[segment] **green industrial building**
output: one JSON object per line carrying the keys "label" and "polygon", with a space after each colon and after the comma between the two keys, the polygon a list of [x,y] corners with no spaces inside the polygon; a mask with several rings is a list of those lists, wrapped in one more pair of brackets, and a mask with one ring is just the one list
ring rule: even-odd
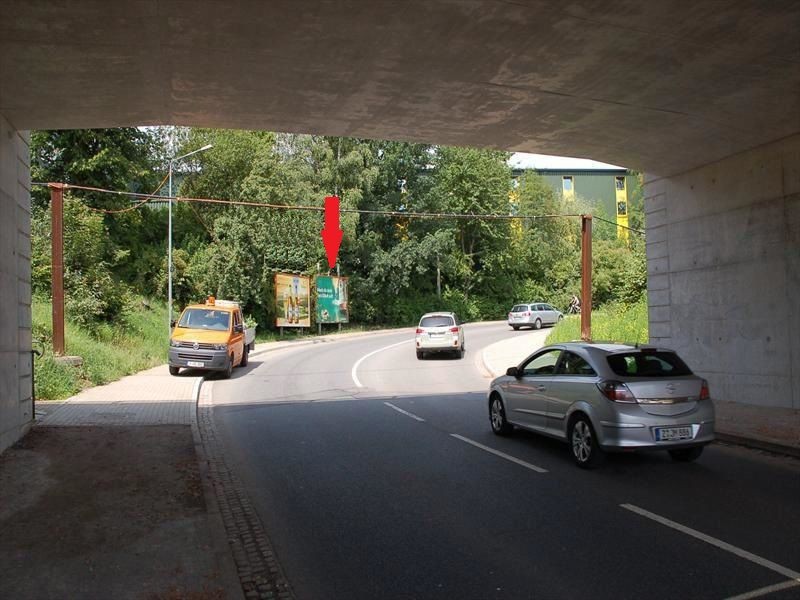
{"label": "green industrial building", "polygon": [[532,170],[542,177],[551,187],[567,201],[579,199],[594,207],[597,215],[617,221],[618,229],[618,237],[628,238],[629,202],[642,200],[641,186],[638,174],[623,168],[539,168],[535,167],[528,169],[517,166],[513,170],[513,176],[517,178],[527,171]]}

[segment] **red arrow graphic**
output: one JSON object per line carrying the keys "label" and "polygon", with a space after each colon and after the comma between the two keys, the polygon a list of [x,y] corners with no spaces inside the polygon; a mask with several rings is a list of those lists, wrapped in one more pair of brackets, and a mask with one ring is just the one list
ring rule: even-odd
{"label": "red arrow graphic", "polygon": [[339,212],[340,200],[338,196],[329,196],[325,198],[325,208],[324,227],[321,233],[329,265],[332,270],[336,264],[337,258],[343,235],[343,231],[340,229],[339,220]]}

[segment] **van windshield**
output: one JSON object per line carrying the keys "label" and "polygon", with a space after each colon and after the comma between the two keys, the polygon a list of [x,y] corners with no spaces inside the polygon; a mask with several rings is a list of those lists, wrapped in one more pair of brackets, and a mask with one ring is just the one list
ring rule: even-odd
{"label": "van windshield", "polygon": [[182,328],[205,329],[221,331],[228,331],[230,322],[230,312],[213,309],[208,309],[192,308],[184,311],[177,326]]}

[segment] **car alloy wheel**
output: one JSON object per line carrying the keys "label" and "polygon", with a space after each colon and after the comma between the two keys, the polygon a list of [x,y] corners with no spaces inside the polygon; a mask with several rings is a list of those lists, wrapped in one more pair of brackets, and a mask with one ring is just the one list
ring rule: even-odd
{"label": "car alloy wheel", "polygon": [[598,444],[596,436],[591,424],[586,416],[579,416],[572,425],[569,438],[574,460],[579,467],[586,468],[592,468],[598,465],[602,461],[604,453]]}
{"label": "car alloy wheel", "polygon": [[541,329],[542,325],[542,324],[541,320],[537,318],[534,324],[534,329],[538,330]]}
{"label": "car alloy wheel", "polygon": [[495,396],[492,400],[490,407],[490,421],[493,432],[498,435],[508,435],[512,432],[513,427],[506,419],[503,403],[499,396]]}

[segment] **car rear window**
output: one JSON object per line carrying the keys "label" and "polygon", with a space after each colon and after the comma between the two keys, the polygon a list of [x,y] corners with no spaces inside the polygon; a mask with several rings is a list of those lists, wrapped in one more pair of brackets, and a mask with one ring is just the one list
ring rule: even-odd
{"label": "car rear window", "polygon": [[423,317],[420,322],[420,327],[444,327],[454,325],[454,321],[452,317],[448,316],[430,316],[428,317]]}
{"label": "car rear window", "polygon": [[511,313],[512,312],[524,312],[528,310],[528,305],[515,305],[512,309]]}
{"label": "car rear window", "polygon": [[654,352],[637,352],[613,354],[607,357],[608,364],[616,375],[626,377],[671,377],[692,375],[692,372],[679,356],[673,352],[658,351]]}

